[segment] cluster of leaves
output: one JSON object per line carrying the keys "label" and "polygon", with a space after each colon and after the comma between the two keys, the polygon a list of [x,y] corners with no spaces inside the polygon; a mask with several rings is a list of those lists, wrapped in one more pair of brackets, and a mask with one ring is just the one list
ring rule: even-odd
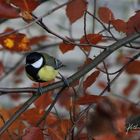
{"label": "cluster of leaves", "polygon": [[121,19],[115,19],[113,12],[108,8],[106,7],[100,7],[98,11],[98,14],[102,22],[107,23],[105,24],[110,24],[117,30],[115,31],[126,33],[128,35],[130,35],[140,30],[140,23],[138,19],[139,19],[140,15],[140,11],[136,11],[136,14],[129,18],[128,21],[125,21]]}
{"label": "cluster of leaves", "polygon": [[[43,140],[47,139],[56,140],[73,139],[75,140],[82,139],[86,140],[90,137],[96,140],[104,140],[108,139],[113,140],[133,140],[139,137],[139,130],[130,132],[126,130],[126,121],[128,117],[133,115],[140,114],[140,110],[139,106],[127,100],[120,98],[100,96],[92,92],[90,93],[88,89],[94,84],[97,84],[100,89],[105,89],[107,85],[105,82],[97,80],[101,73],[100,69],[93,71],[83,80],[74,82],[70,87],[66,89],[62,92],[60,97],[57,102],[60,107],[65,109],[69,115],[64,115],[60,114],[56,108],[46,116],[46,111],[53,102],[53,91],[50,91],[38,98],[34,103],[34,107],[27,110],[17,119],[1,137],[6,140],[17,139],[21,138],[24,140]],[[11,52],[22,52],[26,51],[29,52],[33,49],[31,46],[35,45],[41,41],[48,39],[49,38],[45,35],[29,38],[26,34],[20,33],[9,27],[0,35],[0,43],[2,47],[2,50],[5,49]],[[0,10],[4,12],[0,12],[0,18],[12,19],[13,18],[21,18],[28,23],[32,22],[34,18],[31,13],[40,5],[39,1],[35,0],[11,0],[7,1],[3,0],[0,0]],[[120,19],[115,19],[113,12],[109,8],[105,7],[100,7],[98,10],[98,15],[102,23],[109,26],[112,25],[112,27],[116,29],[117,32],[122,32],[129,36],[140,29],[139,21],[139,11],[133,16],[129,18],[127,22]],[[72,50],[77,46],[87,54],[91,52],[91,46],[97,45],[103,41],[104,41],[104,36],[100,33],[92,33],[86,34],[86,33],[81,37],[79,37],[79,41],[78,46],[74,39],[63,40],[59,45],[60,51],[64,54]],[[84,14],[87,10],[88,4],[85,0],[74,0],[67,3],[66,8],[66,14],[71,24],[75,23],[78,19],[82,18]],[[18,107],[10,109],[0,109],[0,128],[4,125],[6,120],[10,119],[11,115],[17,110],[19,109],[19,105]],[[125,67],[125,72],[129,75],[140,74],[140,61],[136,60],[138,61],[134,61]],[[135,79],[131,79],[128,84],[123,90],[124,96],[129,96],[132,90],[138,85],[138,81]],[[24,66],[21,66],[15,71],[14,76],[17,77],[23,74]],[[80,71],[84,67],[88,65],[92,61],[87,55],[85,62],[79,67]],[[10,95],[11,99],[16,101],[22,98],[17,93]],[[5,68],[2,61],[0,63],[0,77],[5,72]],[[122,58],[119,57],[116,61],[120,61],[122,64],[127,63],[128,59],[124,61],[124,57]],[[83,87],[80,90],[81,94],[79,96],[77,90],[79,87]],[[16,83],[21,82],[21,79],[15,79],[14,82]],[[40,86],[46,86],[51,83],[45,83]],[[33,87],[39,87],[36,83]],[[90,112],[93,108],[95,111]],[[42,121],[39,125],[40,119]]]}

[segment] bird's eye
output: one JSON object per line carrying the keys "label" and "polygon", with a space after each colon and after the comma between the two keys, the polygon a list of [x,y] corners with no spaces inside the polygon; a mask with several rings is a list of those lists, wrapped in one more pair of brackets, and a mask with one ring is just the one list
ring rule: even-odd
{"label": "bird's eye", "polygon": [[40,68],[43,63],[43,58],[40,58],[40,59],[32,64],[33,67],[36,68]]}

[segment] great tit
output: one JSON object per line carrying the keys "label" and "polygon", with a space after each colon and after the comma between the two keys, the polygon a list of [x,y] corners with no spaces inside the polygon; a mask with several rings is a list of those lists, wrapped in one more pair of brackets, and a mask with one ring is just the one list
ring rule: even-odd
{"label": "great tit", "polygon": [[62,63],[62,62],[55,58],[51,56],[46,53],[32,52],[27,55],[26,60],[25,68],[27,76],[32,80],[36,82],[45,82],[53,80],[57,77],[58,73],[59,75],[58,69],[64,66]]}

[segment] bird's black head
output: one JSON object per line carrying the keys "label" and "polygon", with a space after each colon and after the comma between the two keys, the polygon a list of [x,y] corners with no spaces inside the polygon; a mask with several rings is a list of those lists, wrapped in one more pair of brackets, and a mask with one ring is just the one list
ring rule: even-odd
{"label": "bird's black head", "polygon": [[33,53],[29,53],[26,57],[26,64],[32,64],[36,62],[43,57],[41,53],[35,52],[31,52]]}
{"label": "bird's black head", "polygon": [[25,69],[28,75],[30,75],[30,77],[36,81],[38,81],[38,72],[40,69],[41,68],[44,66],[45,62],[44,58],[42,54],[37,52],[31,52],[33,53],[29,53],[26,57],[26,62]]}

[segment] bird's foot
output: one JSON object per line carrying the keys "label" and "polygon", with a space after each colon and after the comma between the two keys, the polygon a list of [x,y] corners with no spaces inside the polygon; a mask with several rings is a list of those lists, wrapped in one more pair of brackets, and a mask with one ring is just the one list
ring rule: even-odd
{"label": "bird's foot", "polygon": [[44,93],[43,92],[41,87],[38,87],[37,91],[37,95],[41,95],[40,96]]}

